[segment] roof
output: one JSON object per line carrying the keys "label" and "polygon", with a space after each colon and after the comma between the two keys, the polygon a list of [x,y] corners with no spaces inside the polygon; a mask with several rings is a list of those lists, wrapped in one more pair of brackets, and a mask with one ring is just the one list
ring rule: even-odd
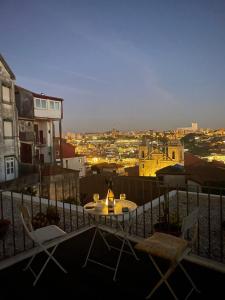
{"label": "roof", "polygon": [[[63,139],[62,140],[62,158],[72,158],[76,157],[75,152],[75,147],[72,145],[68,143]],[[57,152],[60,152],[60,145],[61,144],[57,143],[55,149],[56,150],[56,158],[60,158],[60,156]],[[58,138],[57,141],[59,141]]]}
{"label": "roof", "polygon": [[195,166],[204,165],[208,163],[204,160],[195,155],[193,155],[193,154],[189,152],[185,152],[184,155],[184,166],[186,167],[191,166]]}
{"label": "roof", "polygon": [[16,78],[14,74],[4,58],[0,53],[0,60],[4,66],[6,70],[7,70],[11,77],[11,79],[15,80]]}
{"label": "roof", "polygon": [[37,98],[45,99],[56,100],[61,101],[65,101],[63,100],[65,99],[56,97],[43,94],[40,94],[32,92],[33,96]]}
{"label": "roof", "polygon": [[225,168],[221,168],[214,165],[210,163],[206,163],[205,165],[202,165],[185,167],[186,171],[190,174],[187,177],[187,179],[191,180],[196,181],[202,184],[206,184],[210,182],[225,182]]}
{"label": "roof", "polygon": [[41,171],[41,175],[44,176],[50,176],[63,174],[68,173],[78,173],[79,171],[63,168],[59,166],[53,165],[44,165]]}
{"label": "roof", "polygon": [[125,168],[125,172],[127,172],[128,176],[139,176],[139,166],[132,166],[134,167],[129,167]]}
{"label": "roof", "polygon": [[91,167],[103,168],[102,169],[104,168],[105,169],[116,169],[124,167],[122,166],[124,165],[113,163],[104,163],[106,162],[102,163],[95,164]]}
{"label": "roof", "polygon": [[29,90],[23,87],[16,85],[15,86],[16,90],[17,90],[21,89],[31,93],[33,96],[34,97],[43,99],[47,99],[60,101],[64,101],[64,99],[62,98],[51,96],[43,94],[36,93]]}
{"label": "roof", "polygon": [[177,165],[173,165],[165,167],[157,171],[156,174],[159,175],[163,174],[170,175],[185,175],[186,173],[184,167],[182,165],[176,164]]}

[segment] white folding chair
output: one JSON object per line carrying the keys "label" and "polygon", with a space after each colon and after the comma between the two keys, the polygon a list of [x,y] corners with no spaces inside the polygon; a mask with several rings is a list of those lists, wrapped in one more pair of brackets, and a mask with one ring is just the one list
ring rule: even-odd
{"label": "white folding chair", "polygon": [[[68,273],[55,258],[53,255],[60,242],[63,240],[59,238],[67,234],[66,232],[62,230],[56,225],[51,225],[40,228],[34,230],[32,224],[30,214],[27,207],[22,205],[20,208],[20,213],[22,222],[26,232],[29,237],[35,244],[35,245],[40,247],[42,251],[46,253],[48,257],[38,274],[37,275],[31,267],[31,265],[37,253],[32,256],[24,270],[25,271],[29,269],[32,273],[34,275],[35,279],[32,286],[35,286],[40,277],[47,265],[50,260],[54,261],[59,268],[65,273]],[[47,249],[54,246],[51,252]],[[46,244],[51,241],[50,245]]]}
{"label": "white folding chair", "polygon": [[[150,292],[145,299],[149,299],[161,285],[163,283],[165,283],[170,291],[174,298],[174,299],[178,299],[174,291],[168,281],[169,276],[174,272],[177,266],[179,266],[191,284],[192,288],[188,294],[185,299],[189,297],[194,290],[198,292],[199,291],[190,276],[185,269],[181,262],[190,252],[192,248],[193,243],[195,242],[198,222],[199,209],[197,208],[191,213],[183,219],[181,233],[182,231],[181,237],[176,237],[172,235],[158,232],[156,232],[150,237],[145,239],[139,243],[135,245],[135,249],[142,251],[148,254],[151,261],[157,270],[161,277],[161,278],[155,286]],[[167,271],[163,274],[156,262],[155,257],[159,257],[168,260],[170,263]],[[193,227],[192,237],[190,241],[187,240],[187,232]]]}

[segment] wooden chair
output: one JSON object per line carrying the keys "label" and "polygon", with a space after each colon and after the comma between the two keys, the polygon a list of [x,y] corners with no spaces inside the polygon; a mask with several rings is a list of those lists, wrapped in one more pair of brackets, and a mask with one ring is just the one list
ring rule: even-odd
{"label": "wooden chair", "polygon": [[[192,249],[193,242],[195,242],[198,222],[199,209],[197,208],[191,213],[183,219],[181,233],[182,231],[181,237],[176,237],[172,235],[164,233],[155,232],[151,237],[147,238],[135,245],[135,249],[147,253],[149,256],[151,261],[157,270],[161,277],[161,278],[155,286],[145,298],[149,300],[162,283],[166,284],[174,299],[178,299],[174,291],[168,281],[169,276],[174,272],[177,266],[179,266],[191,284],[192,288],[188,294],[185,299],[189,297],[194,290],[198,292],[199,291],[190,276],[187,272],[184,267],[181,263],[184,258],[189,254]],[[165,259],[169,261],[169,266],[166,272],[163,274],[156,262],[155,257],[159,257]],[[190,241],[187,241],[188,231],[193,228],[192,237]]]}

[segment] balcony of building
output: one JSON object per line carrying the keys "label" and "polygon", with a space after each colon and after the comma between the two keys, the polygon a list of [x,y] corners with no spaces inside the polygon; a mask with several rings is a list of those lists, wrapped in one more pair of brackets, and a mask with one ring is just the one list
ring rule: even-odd
{"label": "balcony of building", "polygon": [[[93,233],[92,222],[89,218],[73,189],[73,182],[56,183],[56,200],[41,197],[37,190],[24,194],[7,191],[0,192],[0,199],[1,217],[10,220],[10,226],[7,234],[4,239],[0,240],[0,276],[3,288],[1,292],[5,297],[12,291],[17,291],[18,295],[24,295],[25,289],[40,297],[45,289],[53,294],[66,296],[73,294],[78,299],[144,299],[158,280],[159,276],[150,261],[147,255],[137,251],[140,260],[136,261],[132,256],[123,253],[116,282],[112,280],[112,271],[89,262],[85,268],[82,267],[90,244]],[[189,299],[204,299],[224,294],[225,264],[224,230],[225,202],[225,191],[221,189],[213,190],[208,186],[205,193],[195,192],[190,192],[187,187],[173,189],[149,181],[134,179],[130,182],[124,178],[119,182],[114,181],[114,190],[117,198],[120,191],[126,192],[128,198],[139,201],[137,209],[133,216],[133,223],[129,233],[129,239],[133,245],[141,239],[148,237],[154,232],[154,226],[162,212],[163,203],[167,202],[169,206],[169,217],[177,220],[181,219],[196,207],[199,207],[200,214],[196,245],[189,257],[185,260],[184,264],[201,291],[201,294],[193,293]],[[22,269],[34,249],[33,245],[25,234],[20,220],[18,206],[22,203],[29,207],[33,218],[39,213],[46,213],[47,207],[54,206],[59,214],[60,218],[59,227],[71,234],[71,238],[59,245],[56,255],[58,260],[64,265],[68,272],[67,274],[62,273],[54,264],[49,264],[35,288],[32,287],[33,278],[31,272],[23,272]],[[115,263],[117,252],[113,250],[109,252],[98,236],[93,254],[95,258],[104,261],[113,266]],[[170,282],[174,286],[179,298],[184,299],[189,286],[183,278],[178,269],[171,277]],[[113,220],[103,220],[102,225],[110,242],[117,246],[120,242],[115,236],[107,235],[116,226]],[[162,286],[157,292],[152,299],[172,299],[171,295],[166,287]],[[39,254],[35,262],[37,269],[43,261],[43,254]]]}

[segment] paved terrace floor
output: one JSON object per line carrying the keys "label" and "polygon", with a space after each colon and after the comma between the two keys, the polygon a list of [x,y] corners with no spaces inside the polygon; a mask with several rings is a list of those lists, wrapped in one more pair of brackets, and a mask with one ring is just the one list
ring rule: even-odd
{"label": "paved terrace floor", "polygon": [[[113,272],[101,266],[88,262],[87,267],[82,268],[87,252],[93,232],[92,229],[82,234],[64,242],[59,246],[55,254],[57,258],[68,271],[68,274],[64,274],[54,263],[50,262],[35,287],[32,286],[33,276],[29,271],[23,272],[22,268],[26,265],[27,259],[5,269],[0,271],[0,299],[73,299],[135,299],[139,300],[144,299],[151,289],[159,279],[159,275],[155,270],[148,257],[143,253],[137,252],[140,260],[136,261],[133,256],[127,254],[123,254],[116,282],[112,281]],[[225,274],[220,273],[207,268],[201,267],[189,262],[185,262],[185,266],[201,291],[201,294],[193,293],[189,299],[225,299]],[[113,249],[109,253],[99,237],[97,238],[92,258],[99,259],[113,266],[115,262],[117,251]],[[170,279],[171,284],[175,289],[179,298],[184,299],[189,289],[189,284],[184,277],[183,273],[178,269]],[[161,299],[166,300],[173,299],[164,283],[151,299]],[[40,254],[36,257],[35,267],[41,266],[46,255]],[[115,237],[111,237],[110,242],[116,244],[119,242]]]}

